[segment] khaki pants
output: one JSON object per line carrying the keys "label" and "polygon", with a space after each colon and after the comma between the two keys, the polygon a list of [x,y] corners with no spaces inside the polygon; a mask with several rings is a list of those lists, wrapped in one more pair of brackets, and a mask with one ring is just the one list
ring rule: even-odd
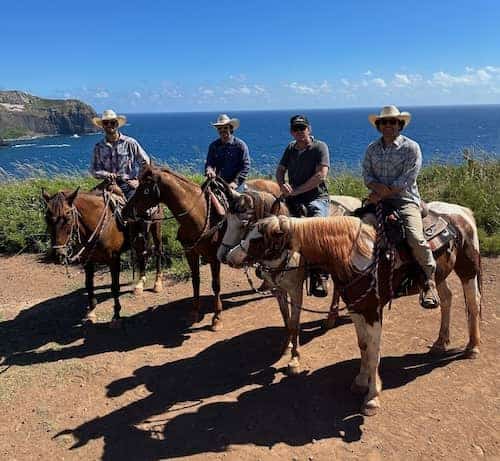
{"label": "khaki pants", "polygon": [[428,278],[434,274],[436,265],[433,255],[424,237],[422,219],[420,209],[415,203],[398,199],[394,199],[389,201],[391,205],[396,208],[404,223],[406,234],[406,238],[414,256]]}

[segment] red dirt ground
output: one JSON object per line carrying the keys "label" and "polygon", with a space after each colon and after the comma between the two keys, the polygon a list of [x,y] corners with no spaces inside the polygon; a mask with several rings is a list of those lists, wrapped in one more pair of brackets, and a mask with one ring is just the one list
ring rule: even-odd
{"label": "red dirt ground", "polygon": [[[360,364],[354,328],[345,312],[338,327],[326,332],[321,327],[322,315],[303,313],[301,336],[303,373],[296,377],[285,377],[282,369],[287,361],[277,356],[282,337],[281,318],[275,299],[252,294],[242,272],[223,268],[224,329],[216,334],[208,329],[211,317],[208,313],[196,327],[186,329],[182,320],[189,307],[191,283],[169,284],[160,296],[149,291],[134,299],[128,285],[123,286],[123,314],[126,318],[121,329],[110,329],[106,322],[112,315],[108,273],[98,277],[99,325],[81,326],[80,322],[86,302],[81,271],[72,267],[69,279],[63,267],[45,264],[33,256],[23,255],[0,260],[0,350],[3,360],[0,370],[0,460],[64,459],[143,460],[176,459],[203,460],[306,460],[357,459],[369,460],[444,459],[453,460],[500,459],[499,326],[497,307],[499,296],[499,259],[484,259],[484,293],[481,354],[479,360],[467,360],[459,353],[467,341],[463,298],[457,278],[453,277],[452,346],[457,349],[437,359],[426,354],[439,329],[439,312],[421,310],[415,297],[397,300],[384,317],[381,370],[383,384],[382,407],[377,416],[364,418],[359,412],[360,399],[348,390]],[[205,313],[210,309],[210,282],[206,265],[202,270]],[[306,306],[327,307],[329,300],[306,299]]]}

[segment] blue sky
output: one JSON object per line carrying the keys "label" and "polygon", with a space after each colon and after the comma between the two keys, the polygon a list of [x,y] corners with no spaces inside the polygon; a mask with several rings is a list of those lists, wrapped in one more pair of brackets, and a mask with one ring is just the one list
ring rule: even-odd
{"label": "blue sky", "polygon": [[98,110],[110,107],[122,112],[218,111],[264,109],[321,108],[380,106],[391,103],[401,106],[500,103],[500,4],[499,0],[453,1],[366,1],[362,0],[328,1],[206,1],[94,2],[2,0],[0,34],[0,89],[19,89],[45,97],[82,99]]}

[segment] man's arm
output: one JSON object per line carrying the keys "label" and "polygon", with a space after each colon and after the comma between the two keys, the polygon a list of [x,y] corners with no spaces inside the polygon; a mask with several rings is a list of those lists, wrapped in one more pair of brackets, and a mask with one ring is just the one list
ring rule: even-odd
{"label": "man's arm", "polygon": [[216,152],[215,143],[211,143],[209,147],[205,164],[205,175],[208,177],[212,178],[216,177],[216,172],[215,157]]}
{"label": "man's arm", "polygon": [[393,181],[390,187],[394,194],[397,194],[410,187],[415,183],[422,166],[422,156],[420,147],[416,142],[415,145],[410,146],[405,160],[403,169],[404,173]]}
{"label": "man's arm", "polygon": [[293,196],[299,195],[315,188],[321,184],[321,182],[325,181],[328,175],[329,167],[325,165],[318,165],[315,174],[309,178],[306,182],[302,184],[293,190],[291,194]]}
{"label": "man's arm", "polygon": [[100,150],[97,144],[94,148],[93,156],[89,171],[92,176],[97,179],[102,179],[100,180],[107,179],[112,180],[116,179],[116,174],[109,172],[104,169],[104,165],[102,159],[100,155]]}
{"label": "man's arm", "polygon": [[235,188],[243,183],[247,178],[249,173],[250,167],[250,158],[248,146],[241,140],[241,166],[242,164],[241,170],[236,173],[234,180],[230,183],[231,187]]}

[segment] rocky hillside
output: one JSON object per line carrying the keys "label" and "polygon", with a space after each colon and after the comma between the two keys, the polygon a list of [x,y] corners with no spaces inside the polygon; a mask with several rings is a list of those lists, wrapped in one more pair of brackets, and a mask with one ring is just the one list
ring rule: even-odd
{"label": "rocky hillside", "polygon": [[19,91],[0,91],[0,139],[16,138],[28,136],[68,134],[82,134],[96,131],[96,128],[92,125],[91,118],[96,115],[95,111],[88,105],[78,100],[60,100],[44,99]]}

